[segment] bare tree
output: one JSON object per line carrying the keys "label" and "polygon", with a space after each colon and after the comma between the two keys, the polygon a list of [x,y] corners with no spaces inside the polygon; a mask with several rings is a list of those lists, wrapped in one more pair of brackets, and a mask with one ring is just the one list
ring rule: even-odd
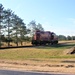
{"label": "bare tree", "polygon": [[29,29],[31,30],[30,35],[33,36],[33,35],[36,31],[37,30],[45,31],[44,30],[44,29],[40,23],[36,24],[36,21],[32,20],[28,25]]}

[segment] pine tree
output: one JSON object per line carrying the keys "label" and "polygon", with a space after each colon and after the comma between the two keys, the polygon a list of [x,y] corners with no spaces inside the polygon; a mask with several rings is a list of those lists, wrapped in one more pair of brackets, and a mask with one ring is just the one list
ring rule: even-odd
{"label": "pine tree", "polygon": [[2,26],[4,15],[4,8],[2,4],[0,4],[0,48],[1,46],[1,40],[2,30],[3,26]]}
{"label": "pine tree", "polygon": [[11,28],[12,30],[12,11],[9,9],[8,9],[4,11],[5,15],[5,25],[6,23],[5,27],[7,28],[6,31],[7,29],[7,33],[8,39],[7,37],[8,47],[10,47],[11,37],[10,35],[12,31]]}

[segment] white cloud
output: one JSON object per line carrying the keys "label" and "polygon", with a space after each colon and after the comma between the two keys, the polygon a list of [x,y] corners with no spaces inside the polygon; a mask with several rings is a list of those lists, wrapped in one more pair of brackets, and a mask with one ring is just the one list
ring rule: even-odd
{"label": "white cloud", "polygon": [[64,35],[69,36],[67,35],[74,36],[75,36],[75,31],[73,30],[68,30],[70,29],[65,30],[67,29],[63,30],[60,29],[55,31],[58,35]]}

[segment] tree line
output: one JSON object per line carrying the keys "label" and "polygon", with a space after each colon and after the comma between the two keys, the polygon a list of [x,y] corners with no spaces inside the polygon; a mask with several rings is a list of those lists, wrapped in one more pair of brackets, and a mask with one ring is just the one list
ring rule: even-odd
{"label": "tree line", "polygon": [[36,30],[40,29],[38,30],[44,30],[41,24],[40,23],[36,24],[36,21],[32,20],[34,21],[29,22],[29,23],[26,27],[26,23],[24,23],[23,19],[22,19],[17,15],[10,9],[5,9],[1,3],[0,6],[0,47],[1,47],[3,42],[5,42],[9,45],[7,46],[10,47],[10,43],[13,42],[16,44],[17,47],[20,42],[21,44],[22,45],[24,41],[29,41],[31,38],[26,35],[29,34],[32,36],[35,31]]}
{"label": "tree line", "polygon": [[68,36],[70,35],[66,36],[62,35],[58,35],[58,39],[61,40],[75,40],[75,36]]}

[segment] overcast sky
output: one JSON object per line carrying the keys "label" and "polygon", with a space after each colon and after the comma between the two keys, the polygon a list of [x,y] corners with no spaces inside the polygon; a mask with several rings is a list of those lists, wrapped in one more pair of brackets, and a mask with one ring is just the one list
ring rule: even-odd
{"label": "overcast sky", "polygon": [[75,0],[0,0],[0,3],[2,3],[6,10],[8,8],[10,9],[23,19],[26,24],[28,24],[30,21],[35,20],[37,24],[38,23],[41,23],[43,27],[46,31],[52,31],[56,33],[58,35],[67,35],[65,36],[69,35],[71,36],[75,35]]}

